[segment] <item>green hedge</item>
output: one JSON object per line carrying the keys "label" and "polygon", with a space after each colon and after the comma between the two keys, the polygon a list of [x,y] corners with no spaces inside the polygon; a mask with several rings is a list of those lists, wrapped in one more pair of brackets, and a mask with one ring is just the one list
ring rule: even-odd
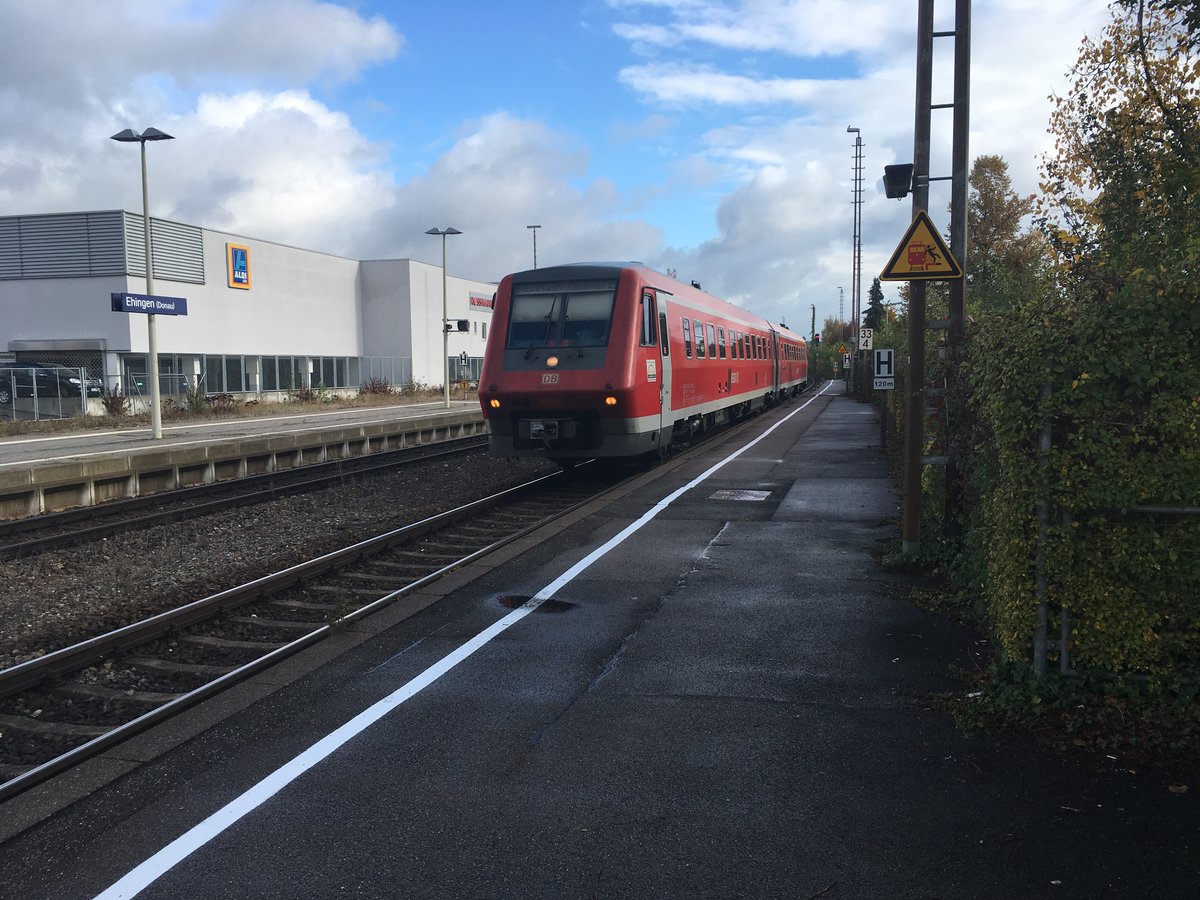
{"label": "green hedge", "polygon": [[[1024,304],[1009,314],[982,322],[970,349],[969,404],[988,440],[968,463],[984,481],[977,520],[986,529],[985,600],[997,639],[1010,659],[1029,659],[1038,600],[1035,596],[1039,499],[1048,503],[1050,525],[1044,549],[1047,603],[1068,610],[1072,623],[1072,660],[1078,668],[1149,675],[1157,679],[1200,676],[1200,516],[1136,513],[1137,506],[1200,507],[1200,350],[1187,344],[1200,333],[1200,300],[1194,283],[1178,274],[1142,273],[1096,300],[1095,295]],[[1049,454],[1039,451],[1039,434],[1049,424],[1052,438]],[[1042,397],[1042,383],[1050,383],[1049,397]]]}

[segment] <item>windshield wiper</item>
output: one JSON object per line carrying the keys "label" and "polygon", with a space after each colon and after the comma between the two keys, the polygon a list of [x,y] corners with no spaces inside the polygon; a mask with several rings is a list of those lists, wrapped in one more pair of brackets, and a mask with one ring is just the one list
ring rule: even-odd
{"label": "windshield wiper", "polygon": [[545,319],[547,323],[547,328],[543,340],[544,344],[548,342],[553,328],[553,320],[557,299],[557,295],[553,295],[551,305]]}

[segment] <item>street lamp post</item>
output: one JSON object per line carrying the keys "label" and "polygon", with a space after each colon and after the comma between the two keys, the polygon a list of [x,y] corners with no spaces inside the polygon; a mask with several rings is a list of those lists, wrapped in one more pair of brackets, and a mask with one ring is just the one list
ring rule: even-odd
{"label": "street lamp post", "polygon": [[442,329],[443,335],[444,402],[444,408],[450,409],[450,383],[448,341],[449,327],[447,293],[446,246],[446,235],[460,235],[462,232],[452,227],[443,229],[431,228],[424,233],[442,237],[443,303]]}
{"label": "street lamp post", "polygon": [[[147,166],[146,161],[146,141],[170,140],[174,137],[150,126],[140,134],[128,128],[110,137],[117,142],[139,143],[141,150],[141,170],[145,259],[146,295],[153,295],[152,242],[148,198]],[[162,439],[161,396],[158,372],[156,317],[151,312],[147,315],[148,337],[148,378],[151,389],[151,418],[152,438]]]}
{"label": "street lamp post", "polygon": [[537,229],[541,229],[541,225],[533,224],[535,225],[527,225],[526,228],[532,230],[533,242],[533,268],[537,269],[537,246],[536,237]]}

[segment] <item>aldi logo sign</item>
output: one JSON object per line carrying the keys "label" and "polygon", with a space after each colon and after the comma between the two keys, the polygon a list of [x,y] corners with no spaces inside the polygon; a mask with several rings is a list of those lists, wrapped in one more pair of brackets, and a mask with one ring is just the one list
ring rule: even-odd
{"label": "aldi logo sign", "polygon": [[251,286],[251,280],[249,256],[249,250],[248,246],[226,243],[227,257],[228,287],[249,290]]}

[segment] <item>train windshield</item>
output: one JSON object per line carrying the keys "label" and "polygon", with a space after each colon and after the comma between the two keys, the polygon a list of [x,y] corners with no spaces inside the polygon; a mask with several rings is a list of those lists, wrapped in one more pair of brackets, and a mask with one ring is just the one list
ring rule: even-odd
{"label": "train windshield", "polygon": [[513,285],[507,348],[512,349],[561,346],[598,347],[607,346],[617,282],[613,280],[589,280],[568,282],[548,282]]}

